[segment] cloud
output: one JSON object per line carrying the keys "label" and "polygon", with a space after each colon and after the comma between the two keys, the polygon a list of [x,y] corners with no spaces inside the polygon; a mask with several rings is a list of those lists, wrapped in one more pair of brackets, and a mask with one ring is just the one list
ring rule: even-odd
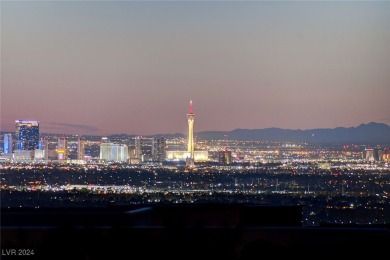
{"label": "cloud", "polygon": [[92,125],[74,124],[65,123],[51,122],[41,122],[40,126],[44,129],[47,130],[65,132],[69,132],[74,133],[83,132],[92,133],[97,131],[100,129],[97,127]]}

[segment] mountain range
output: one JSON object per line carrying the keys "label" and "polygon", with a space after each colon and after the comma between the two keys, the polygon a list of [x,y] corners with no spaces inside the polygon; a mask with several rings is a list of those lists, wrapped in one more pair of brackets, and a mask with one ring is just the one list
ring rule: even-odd
{"label": "mountain range", "polygon": [[[362,124],[356,127],[342,127],[322,129],[299,130],[275,128],[255,129],[237,129],[230,131],[207,131],[194,133],[196,136],[203,139],[216,139],[239,140],[273,141],[290,142],[326,143],[345,143],[368,144],[390,144],[390,126],[383,123],[376,123],[372,122],[367,124]],[[171,134],[167,135],[160,135],[166,137],[183,137],[186,135],[180,134]]]}

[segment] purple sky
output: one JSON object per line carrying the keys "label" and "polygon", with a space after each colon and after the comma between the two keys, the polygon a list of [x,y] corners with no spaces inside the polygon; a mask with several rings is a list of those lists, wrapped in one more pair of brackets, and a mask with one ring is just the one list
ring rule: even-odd
{"label": "purple sky", "polygon": [[373,121],[390,124],[390,2],[143,2],[34,2],[1,2],[1,130],[14,130],[15,119],[33,119],[41,121],[41,131],[82,134],[101,134],[124,133],[132,134],[185,133],[187,128],[186,116],[189,100],[194,99],[195,131],[275,127],[299,129],[352,126]]}

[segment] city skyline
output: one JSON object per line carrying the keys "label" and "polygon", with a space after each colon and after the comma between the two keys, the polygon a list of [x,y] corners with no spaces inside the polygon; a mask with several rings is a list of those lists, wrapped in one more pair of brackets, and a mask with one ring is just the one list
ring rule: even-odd
{"label": "city skyline", "polygon": [[[66,127],[62,129],[65,130],[61,132],[61,128],[57,131],[40,131],[41,134],[66,135],[73,135],[82,137],[83,136],[96,136],[105,137],[113,135],[122,135],[120,134],[138,137],[145,137],[145,138],[149,137],[165,135],[179,135],[188,136],[188,125],[186,130],[181,132],[157,133],[144,134],[140,133],[134,133],[130,132],[128,133],[116,132],[108,134],[92,134],[76,132],[66,131]],[[219,132],[217,133],[232,132],[238,130],[263,130],[276,129],[292,131],[296,131],[325,130],[333,130],[342,128],[346,129],[350,129],[357,128],[362,126],[377,125],[384,125],[390,127],[390,124],[383,123],[379,122],[368,122],[367,124],[363,123],[359,124],[349,127],[339,126],[332,128],[317,128],[305,129],[299,128],[295,129],[291,128],[278,128],[274,127],[258,128],[249,129],[241,128],[236,128],[231,130],[223,131],[225,130],[217,131],[195,131],[194,129],[194,134],[201,133],[206,133]],[[15,122],[13,125],[14,129],[7,130],[1,129],[0,133],[9,134],[7,133],[15,134]],[[39,121],[41,120],[19,119],[18,121]],[[40,129],[45,129],[45,125],[40,125]],[[65,122],[63,125],[67,125]]]}
{"label": "city skyline", "polygon": [[42,132],[91,135],[127,134],[144,135],[187,132],[185,114],[189,99],[195,100],[198,115],[195,132],[212,130],[259,129],[274,127],[289,129],[304,129],[349,127],[371,122],[390,124],[388,100],[390,76],[387,72],[390,62],[388,47],[390,43],[390,3],[378,2],[185,2],[1,2],[2,28],[1,131],[13,131],[15,119],[40,120]]}

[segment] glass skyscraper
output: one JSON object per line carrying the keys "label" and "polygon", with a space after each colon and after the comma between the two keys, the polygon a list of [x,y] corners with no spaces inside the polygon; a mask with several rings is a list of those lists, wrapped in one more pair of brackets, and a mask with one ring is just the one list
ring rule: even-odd
{"label": "glass skyscraper", "polygon": [[38,149],[39,137],[39,121],[25,120],[16,120],[15,123],[16,123],[16,127],[15,134],[17,146],[17,150],[33,150]]}
{"label": "glass skyscraper", "polygon": [[8,154],[12,153],[12,134],[4,134],[4,145],[3,150],[4,154]]}

